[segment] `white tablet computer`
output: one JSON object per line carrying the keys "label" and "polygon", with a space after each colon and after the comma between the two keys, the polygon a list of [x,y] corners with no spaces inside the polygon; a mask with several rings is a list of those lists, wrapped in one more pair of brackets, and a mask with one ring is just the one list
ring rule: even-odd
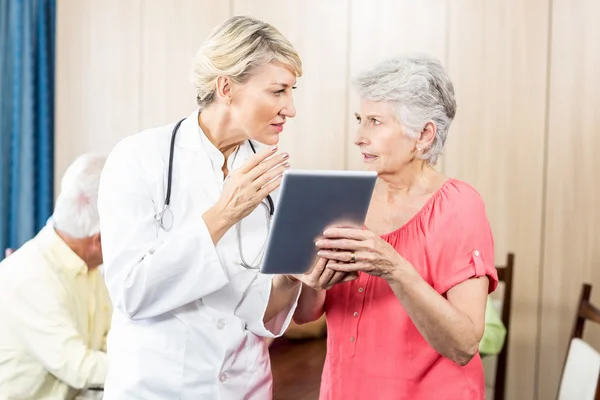
{"label": "white tablet computer", "polygon": [[307,272],[312,266],[316,258],[317,250],[315,242],[322,235],[324,230],[333,224],[342,224],[361,228],[364,223],[377,176],[375,171],[329,171],[289,170],[284,173],[280,190],[279,199],[276,205],[265,251],[264,261],[260,269],[264,274],[301,274]]}

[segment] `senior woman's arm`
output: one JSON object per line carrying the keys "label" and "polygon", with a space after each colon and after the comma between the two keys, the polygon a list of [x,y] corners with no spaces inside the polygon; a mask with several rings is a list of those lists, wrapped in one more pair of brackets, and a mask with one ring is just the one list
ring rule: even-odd
{"label": "senior woman's arm", "polygon": [[[329,259],[328,268],[338,271],[361,271],[385,279],[420,333],[438,353],[461,365],[466,365],[477,352],[484,328],[485,308],[490,281],[483,270],[472,277],[462,280],[444,290],[438,291],[424,280],[416,269],[391,246],[372,232],[363,230],[332,229],[325,232],[327,239],[319,240],[316,245],[320,248],[319,255]],[[356,262],[348,263],[354,251]]]}
{"label": "senior woman's arm", "polygon": [[484,329],[486,300],[488,293],[489,281],[487,277],[472,278],[458,284],[447,291],[445,298],[424,280],[412,266],[406,266],[397,269],[388,279],[390,286],[394,293],[421,334],[434,349],[442,355],[461,365],[466,365],[477,353]]}

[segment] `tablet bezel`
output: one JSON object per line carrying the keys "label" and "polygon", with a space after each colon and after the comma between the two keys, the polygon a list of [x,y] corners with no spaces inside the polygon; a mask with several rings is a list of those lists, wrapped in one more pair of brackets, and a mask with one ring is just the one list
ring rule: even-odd
{"label": "tablet bezel", "polygon": [[[352,222],[358,226],[363,227],[377,177],[376,171],[330,170],[289,170],[284,173],[277,202],[265,248],[264,258],[259,271],[264,274],[301,274],[307,272],[313,265],[294,268],[288,263],[271,264],[271,248],[276,245],[277,240],[282,239],[277,235],[285,235],[286,240],[294,240],[294,235],[298,234],[288,227],[279,227],[278,221],[283,213],[295,211],[287,209],[288,185],[296,178],[324,177],[336,180],[336,186],[339,186],[339,179],[346,179],[354,185],[364,186],[365,191],[358,196],[350,196],[357,193],[347,193],[343,196],[335,193],[335,196],[346,198],[355,198],[358,203],[347,203],[349,213],[360,213],[361,220]],[[314,246],[312,250],[308,249],[308,238],[302,237],[300,242],[307,246],[307,251],[311,251],[315,260],[317,250]],[[314,187],[308,187],[304,190],[310,191],[324,183],[317,181]],[[341,203],[335,205],[336,212],[340,212]],[[281,254],[276,254],[274,258],[279,259]],[[310,242],[314,244],[314,238],[310,238]],[[327,221],[326,226],[332,223]]]}

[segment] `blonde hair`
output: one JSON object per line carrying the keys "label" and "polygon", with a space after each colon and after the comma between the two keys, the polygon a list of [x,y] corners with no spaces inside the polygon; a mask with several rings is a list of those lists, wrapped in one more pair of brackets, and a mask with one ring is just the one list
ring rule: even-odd
{"label": "blonde hair", "polygon": [[211,104],[214,99],[217,77],[226,76],[238,83],[243,83],[248,80],[256,68],[274,61],[279,62],[292,68],[298,78],[302,75],[302,64],[299,56],[293,46],[279,31],[269,24],[253,18],[244,16],[234,16],[215,28],[200,48],[194,60],[192,80],[196,90],[197,102],[201,109]]}

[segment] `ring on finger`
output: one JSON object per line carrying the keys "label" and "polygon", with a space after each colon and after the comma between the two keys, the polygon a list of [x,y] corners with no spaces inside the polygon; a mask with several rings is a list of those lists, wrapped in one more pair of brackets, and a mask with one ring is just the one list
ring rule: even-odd
{"label": "ring on finger", "polygon": [[356,256],[355,252],[352,252],[351,255],[350,259],[350,263],[355,263],[356,261]]}

